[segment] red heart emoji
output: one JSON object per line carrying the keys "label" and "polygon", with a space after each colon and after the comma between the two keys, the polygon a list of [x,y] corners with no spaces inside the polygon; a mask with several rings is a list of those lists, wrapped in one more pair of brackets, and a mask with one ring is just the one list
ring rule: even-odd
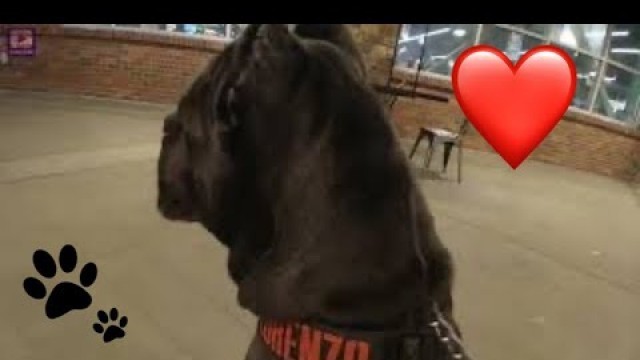
{"label": "red heart emoji", "polygon": [[534,48],[521,57],[515,66],[499,49],[485,45],[479,45],[465,50],[458,58],[454,66],[452,76],[454,92],[463,112],[478,131],[512,168],[516,169],[544,139],[558,123],[571,103],[576,89],[576,69],[572,58],[561,49],[547,45]]}

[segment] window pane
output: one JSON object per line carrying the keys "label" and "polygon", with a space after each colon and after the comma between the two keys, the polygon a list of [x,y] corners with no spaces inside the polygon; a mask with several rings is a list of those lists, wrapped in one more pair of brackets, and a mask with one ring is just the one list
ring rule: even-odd
{"label": "window pane", "polygon": [[547,36],[550,30],[550,25],[548,24],[509,24],[511,25],[518,28],[529,31],[530,32],[538,34],[545,37]]}
{"label": "window pane", "polygon": [[611,43],[609,57],[613,60],[617,61],[632,68],[640,70],[640,24],[612,24]]}
{"label": "window pane", "polygon": [[572,57],[576,67],[576,74],[577,78],[576,91],[574,98],[571,105],[583,109],[588,110],[589,108],[596,81],[601,62],[591,56],[579,53],[576,51],[569,48],[555,45]]}
{"label": "window pane", "polygon": [[140,24],[138,27],[141,29],[145,30],[158,31],[167,31],[167,24]]}
{"label": "window pane", "polygon": [[607,65],[604,78],[597,96],[595,110],[599,113],[635,125],[640,122],[640,75],[634,74],[613,65]]}
{"label": "window pane", "polygon": [[604,43],[606,36],[607,24],[553,24],[551,27],[551,41],[559,45],[575,49],[577,48],[598,56],[603,55]]}
{"label": "window pane", "polygon": [[226,25],[228,24],[203,24],[203,30],[204,34],[209,35],[225,37],[226,35]]}
{"label": "window pane", "polygon": [[[184,33],[186,34],[212,36],[226,38],[236,38],[248,24],[86,24],[88,25],[113,28],[136,29],[154,31],[160,31]],[[74,26],[72,24],[67,26]]]}
{"label": "window pane", "polygon": [[543,41],[539,39],[492,25],[487,24],[483,26],[483,29],[480,43],[493,46],[503,51],[507,57],[515,63],[523,55],[532,48],[543,44]]}
{"label": "window pane", "polygon": [[122,27],[135,28],[139,28],[143,25],[141,24],[112,24],[116,27]]}
{"label": "window pane", "polygon": [[422,60],[422,70],[450,75],[457,56],[463,51],[474,44],[477,28],[477,24],[404,24],[401,31],[396,58],[396,65],[417,69]]}

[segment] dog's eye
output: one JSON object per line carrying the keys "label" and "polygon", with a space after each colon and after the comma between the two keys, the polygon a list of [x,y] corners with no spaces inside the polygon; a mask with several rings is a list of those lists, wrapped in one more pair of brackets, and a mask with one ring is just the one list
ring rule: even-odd
{"label": "dog's eye", "polygon": [[229,111],[228,106],[226,99],[227,97],[226,95],[227,91],[223,91],[222,96],[219,97],[215,103],[214,110],[215,117],[219,119],[223,119],[228,116]]}
{"label": "dog's eye", "polygon": [[237,90],[233,87],[228,87],[223,93],[219,100],[217,104],[217,116],[220,121],[232,127],[238,124],[236,119],[238,102],[237,99]]}

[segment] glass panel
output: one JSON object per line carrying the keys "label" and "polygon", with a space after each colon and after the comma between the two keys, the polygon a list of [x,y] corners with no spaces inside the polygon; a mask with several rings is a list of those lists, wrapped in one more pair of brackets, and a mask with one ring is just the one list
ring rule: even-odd
{"label": "glass panel", "polygon": [[88,24],[94,26],[131,29],[134,28],[143,30],[156,31],[176,32],[195,35],[201,35],[228,38],[236,38],[248,24]]}
{"label": "glass panel", "polygon": [[226,37],[226,30],[227,24],[203,24],[203,33],[207,35],[210,35],[222,37]]}
{"label": "glass panel", "polygon": [[477,30],[477,24],[404,24],[401,31],[396,58],[396,65],[417,69],[422,60],[422,70],[446,75],[450,75],[456,58],[461,52],[474,44]]}
{"label": "glass panel", "polygon": [[640,24],[612,24],[611,43],[609,54],[609,58],[636,69],[640,70]]}
{"label": "glass panel", "polygon": [[542,40],[526,35],[501,28],[494,25],[486,24],[483,28],[480,43],[493,46],[503,51],[503,52],[514,64],[524,54],[531,49],[544,43]]}
{"label": "glass panel", "polygon": [[577,82],[575,95],[571,105],[588,111],[597,79],[598,72],[600,68],[601,61],[587,55],[579,53],[573,49],[555,45],[565,51],[574,61],[576,68]]}
{"label": "glass panel", "polygon": [[553,24],[551,27],[550,38],[553,43],[575,49],[577,48],[598,56],[603,54],[606,36],[607,24]]}
{"label": "glass panel", "polygon": [[549,34],[550,28],[550,24],[509,24],[511,25],[518,28],[529,31],[530,32],[538,34],[545,37]]}
{"label": "glass panel", "polygon": [[640,75],[633,74],[614,65],[607,65],[604,78],[596,99],[596,105],[594,110],[601,114],[632,124],[636,125],[640,124]]}
{"label": "glass panel", "polygon": [[199,29],[198,24],[177,24],[177,31],[180,32],[190,34],[197,34]]}

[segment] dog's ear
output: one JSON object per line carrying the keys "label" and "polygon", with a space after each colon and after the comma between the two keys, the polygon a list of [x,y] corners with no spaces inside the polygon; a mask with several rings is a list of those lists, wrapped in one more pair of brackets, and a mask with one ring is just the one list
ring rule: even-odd
{"label": "dog's ear", "polygon": [[298,36],[304,39],[313,39],[326,41],[337,47],[352,59],[364,80],[367,76],[367,70],[365,61],[348,27],[343,24],[292,24],[290,28]]}
{"label": "dog's ear", "polygon": [[[281,34],[276,30],[281,30],[277,25],[251,24],[245,30],[239,38],[227,45],[224,51],[213,61],[203,77],[192,86],[192,91],[198,91],[200,85],[210,87],[202,92],[209,92],[206,96],[213,108],[203,110],[211,115],[215,136],[225,135],[237,128],[240,122],[239,116],[251,102],[252,94],[245,97],[247,88],[253,89],[264,88],[266,84],[256,82],[255,75],[259,72],[265,73],[264,67],[279,62],[272,59],[291,50],[294,46],[294,40],[287,31]],[[195,136],[211,136],[211,128],[205,121],[204,126],[197,127],[203,124],[194,124],[193,131]]]}
{"label": "dog's ear", "polygon": [[[270,116],[269,112],[287,102],[294,96],[296,85],[304,81],[301,70],[304,66],[304,48],[301,42],[289,31],[285,25],[275,24],[264,24],[257,29],[254,38],[247,37],[243,42],[239,59],[238,74],[232,76],[235,80],[233,84],[227,93],[227,98],[232,109],[234,109],[234,105],[243,104],[235,108],[235,115],[250,112],[259,112],[252,115],[253,118],[265,118]],[[245,42],[251,44],[246,46]]]}

